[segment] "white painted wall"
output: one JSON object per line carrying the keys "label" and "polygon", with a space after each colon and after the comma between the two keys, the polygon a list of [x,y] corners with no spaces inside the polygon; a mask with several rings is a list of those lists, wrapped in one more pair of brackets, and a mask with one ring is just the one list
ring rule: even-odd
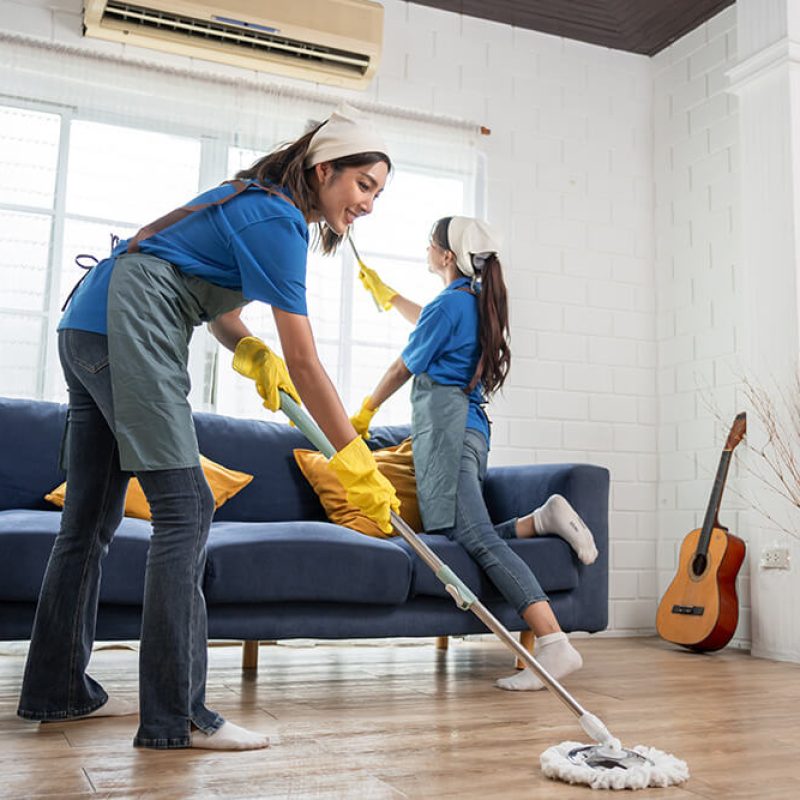
{"label": "white painted wall", "polygon": [[[747,379],[770,393],[774,400],[783,394],[790,406],[772,402],[778,422],[778,436],[796,460],[798,456],[797,391],[800,337],[798,265],[800,261],[800,75],[800,9],[796,0],[738,0],[737,27],[740,43],[738,63],[729,75],[739,107],[740,209],[739,219],[742,290],[747,300],[742,317],[746,343]],[[764,475],[764,460],[756,456],[748,462],[747,486],[759,505],[772,519],[751,509],[746,518],[750,533],[751,641],[753,655],[800,662],[800,587],[796,575],[800,546],[797,504],[788,503],[781,495],[765,490],[760,476]],[[765,569],[759,564],[763,548],[777,544],[788,546],[794,564],[788,573]],[[763,421],[757,417],[751,427],[750,444],[759,449],[768,439]],[[797,486],[785,465],[782,472],[789,478],[789,489]]]}
{"label": "white painted wall", "polygon": [[[800,628],[796,622],[800,599],[795,567],[799,552],[797,510],[763,487],[763,463],[755,451],[765,442],[765,434],[744,392],[743,380],[772,393],[791,392],[798,365],[798,217],[800,182],[797,171],[800,94],[795,51],[800,35],[795,0],[741,0],[654,58],[654,128],[656,272],[659,419],[658,572],[662,590],[674,572],[678,547],[684,532],[702,524],[702,504],[708,493],[727,429],[737,411],[748,410],[749,450],[740,445],[719,519],[747,542],[748,552],[739,580],[741,618],[733,644],[752,648],[754,655],[800,661]],[[792,553],[793,567],[789,573],[764,570],[759,564],[764,546],[785,545]],[[781,522],[777,526],[753,508],[755,503]],[[788,425],[782,433],[796,452]],[[730,93],[726,72],[738,86]]]}
{"label": "white painted wall", "polygon": [[[725,439],[736,412],[743,410],[740,386],[744,371],[744,347],[742,278],[739,251],[739,127],[737,98],[726,91],[726,73],[737,61],[736,9],[733,5],[654,57],[654,141],[656,308],[658,351],[658,396],[659,400],[658,579],[660,595],[674,575],[681,541],[690,530],[701,527]],[[749,539],[741,494],[746,489],[739,479],[744,448],[736,450],[719,521],[745,540]],[[746,562],[739,576],[740,624],[733,644],[749,644],[749,570]]]}

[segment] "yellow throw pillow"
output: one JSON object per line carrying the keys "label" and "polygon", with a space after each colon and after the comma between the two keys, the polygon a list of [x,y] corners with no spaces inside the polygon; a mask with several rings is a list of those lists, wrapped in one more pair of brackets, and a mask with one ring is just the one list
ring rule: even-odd
{"label": "yellow throw pillow", "polygon": [[[202,468],[215,500],[215,510],[219,508],[253,480],[253,476],[245,473],[229,469],[201,455],[200,460]],[[148,520],[152,519],[150,508],[139,481],[135,477],[130,480],[125,500],[125,516]],[[45,496],[46,500],[59,507],[63,507],[67,487],[67,483],[63,483]]]}
{"label": "yellow throw pillow", "polygon": [[[347,501],[345,490],[328,464],[328,459],[317,451],[294,449],[295,459],[304,476],[317,494],[330,521],[373,537],[388,538],[394,534],[386,534],[357,508]],[[422,528],[416,493],[416,484],[410,437],[396,446],[373,451],[379,471],[394,485],[401,504],[400,514],[415,532],[420,532]]]}

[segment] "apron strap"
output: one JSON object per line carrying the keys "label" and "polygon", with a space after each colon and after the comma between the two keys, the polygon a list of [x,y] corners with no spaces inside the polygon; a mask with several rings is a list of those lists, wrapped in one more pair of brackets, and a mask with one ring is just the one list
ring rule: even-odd
{"label": "apron strap", "polygon": [[[483,354],[482,352],[477,364],[475,372],[469,384],[463,391],[468,395],[475,389],[480,379],[481,370],[483,363]],[[456,291],[463,291],[477,297],[477,294],[469,287],[464,286],[456,288]]]}
{"label": "apron strap", "polygon": [[127,248],[127,254],[139,252],[139,246],[140,242],[188,217],[192,213],[203,210],[211,206],[222,205],[251,187],[254,186],[272,195],[279,197],[291,205],[296,207],[295,203],[286,195],[273,187],[254,182],[237,179],[223,182],[231,184],[235,188],[234,192],[218,200],[195,205],[188,205],[175,209],[141,228],[130,241]]}

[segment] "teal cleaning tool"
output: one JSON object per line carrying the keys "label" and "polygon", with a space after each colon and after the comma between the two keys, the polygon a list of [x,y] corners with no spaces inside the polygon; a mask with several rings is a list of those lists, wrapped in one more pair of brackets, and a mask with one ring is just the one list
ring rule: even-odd
{"label": "teal cleaning tool", "polygon": [[[549,674],[480,601],[455,573],[427,546],[398,514],[391,511],[391,522],[398,533],[435,574],[461,611],[471,611],[520,659],[534,672],[551,692],[576,716],[583,731],[599,744],[585,745],[578,742],[564,742],[545,751],[539,760],[546,777],[568,782],[585,784],[598,789],[636,789],[651,786],[669,786],[685,782],[689,776],[686,763],[662,751],[644,746],[628,749],[622,747],[600,719],[583,708],[554,677]],[[330,459],[336,451],[313,420],[291,397],[281,391],[281,410],[322,454]]]}

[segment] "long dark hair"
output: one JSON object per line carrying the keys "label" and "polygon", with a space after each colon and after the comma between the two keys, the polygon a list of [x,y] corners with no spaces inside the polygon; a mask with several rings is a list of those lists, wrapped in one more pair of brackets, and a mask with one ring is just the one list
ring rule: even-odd
{"label": "long dark hair", "polygon": [[[481,383],[487,397],[491,396],[503,386],[509,370],[511,357],[509,339],[507,292],[503,277],[501,263],[494,253],[480,261],[473,256],[473,266],[480,281],[480,289],[478,293],[480,354],[473,381],[477,378]],[[441,249],[454,253],[451,248],[447,232],[452,216],[438,220],[435,224],[431,236],[432,241]]]}
{"label": "long dark hair", "polygon": [[[241,170],[235,175],[237,179],[253,180],[285,187],[291,192],[293,200],[307,221],[311,219],[317,207],[317,198],[311,179],[315,168],[305,168],[304,164],[311,139],[326,122],[323,122],[295,141],[263,157],[246,169]],[[385,163],[391,173],[392,165],[388,155],[378,152],[366,152],[334,159],[330,162],[335,174],[347,168],[369,166],[379,162]],[[314,245],[324,253],[329,254],[335,252],[343,238],[324,222],[318,222]]]}

